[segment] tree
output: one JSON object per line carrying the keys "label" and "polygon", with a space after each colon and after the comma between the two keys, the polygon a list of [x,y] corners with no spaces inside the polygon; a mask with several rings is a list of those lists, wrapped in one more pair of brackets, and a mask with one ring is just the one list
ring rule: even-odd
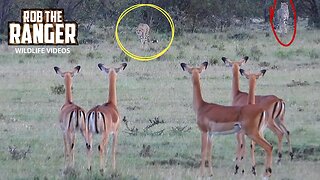
{"label": "tree", "polygon": [[13,0],[1,0],[0,3],[0,35],[5,33],[5,31],[7,28],[7,23],[12,11],[13,7]]}
{"label": "tree", "polygon": [[297,3],[297,7],[300,7],[296,9],[298,10],[298,11],[302,16],[306,16],[310,18],[309,19],[308,24],[317,28],[320,28],[320,13],[319,15],[320,0],[299,0]]}

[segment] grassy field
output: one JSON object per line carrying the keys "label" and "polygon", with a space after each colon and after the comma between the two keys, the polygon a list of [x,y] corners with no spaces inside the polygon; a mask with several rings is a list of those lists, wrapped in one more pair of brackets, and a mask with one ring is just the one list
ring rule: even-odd
{"label": "grassy field", "polygon": [[[200,133],[195,122],[195,115],[192,109],[192,87],[189,75],[180,68],[180,61],[196,65],[209,60],[210,66],[202,75],[202,93],[206,101],[227,105],[231,104],[231,69],[224,66],[221,56],[236,60],[247,54],[250,58],[243,69],[258,70],[262,67],[268,67],[266,75],[258,81],[257,94],[274,94],[284,99],[287,105],[286,118],[287,127],[291,131],[292,143],[295,155],[294,160],[290,163],[286,145],[284,143],[284,157],[281,165],[273,164],[272,179],[315,179],[319,177],[320,159],[320,141],[319,137],[320,119],[320,79],[320,31],[299,28],[295,42],[288,48],[282,48],[271,35],[266,38],[264,31],[253,30],[248,32],[243,30],[209,34],[187,33],[177,36],[170,50],[157,60],[146,62],[130,61],[126,70],[118,75],[117,90],[119,108],[122,117],[126,117],[130,128],[135,127],[139,130],[134,135],[129,134],[125,124],[121,123],[117,160],[117,170],[114,174],[111,170],[111,164],[107,160],[107,173],[102,177],[99,172],[97,143],[101,140],[99,136],[94,137],[94,152],[93,169],[91,173],[87,173],[84,140],[77,134],[75,171],[64,175],[63,141],[58,121],[58,114],[66,96],[59,93],[64,80],[54,72],[53,67],[58,66],[63,70],[68,70],[77,65],[81,65],[81,72],[74,78],[73,87],[74,102],[87,110],[95,105],[104,103],[107,99],[108,85],[106,77],[97,69],[97,64],[118,65],[124,57],[113,38],[107,38],[98,44],[71,47],[71,53],[62,55],[25,55],[14,54],[14,47],[0,47],[0,142],[0,179],[161,179],[199,179],[200,149]],[[250,174],[250,159],[246,159],[246,174],[233,176],[236,141],[234,135],[215,137],[213,151],[214,179],[257,179]],[[257,146],[258,178],[264,173],[264,152]],[[277,139],[270,131],[266,129],[265,136],[274,146],[274,157],[276,157]],[[163,122],[144,132],[144,128],[155,118]],[[248,91],[248,81],[241,77],[241,90]],[[150,150],[144,150],[143,146],[150,146]],[[243,34],[239,39],[235,34]],[[11,152],[10,148],[17,148]]]}

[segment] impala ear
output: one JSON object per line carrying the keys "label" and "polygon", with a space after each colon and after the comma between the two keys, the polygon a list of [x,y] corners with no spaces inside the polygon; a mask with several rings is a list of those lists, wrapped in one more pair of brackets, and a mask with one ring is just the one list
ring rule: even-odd
{"label": "impala ear", "polygon": [[184,72],[186,70],[187,64],[185,63],[180,63],[180,65]]}
{"label": "impala ear", "polygon": [[81,68],[81,66],[77,66],[74,68],[74,72],[80,73],[79,72]]}
{"label": "impala ear", "polygon": [[232,62],[228,59],[225,57],[223,57],[221,58],[224,63],[227,67],[232,67]]}
{"label": "impala ear", "polygon": [[62,77],[64,77],[64,72],[63,74],[59,67],[55,66],[54,69],[56,73],[57,74],[61,76]]}
{"label": "impala ear", "polygon": [[226,63],[227,58],[225,57],[223,57],[221,58],[224,63]]}
{"label": "impala ear", "polygon": [[72,76],[72,78],[75,74],[79,73],[79,72],[81,68],[81,66],[77,66],[75,67],[74,68],[74,69],[71,74]]}
{"label": "impala ear", "polygon": [[190,73],[191,75],[192,71],[192,68],[188,65],[185,63],[181,63],[180,66],[182,67],[183,71],[186,71]]}
{"label": "impala ear", "polygon": [[245,70],[241,69],[239,71],[242,76],[244,75]]}
{"label": "impala ear", "polygon": [[241,75],[247,77],[245,78],[249,79],[249,74],[243,69],[241,69],[239,70]]}
{"label": "impala ear", "polygon": [[109,73],[109,68],[107,68],[101,63],[99,63],[98,66],[100,70],[106,73]]}
{"label": "impala ear", "polygon": [[244,56],[243,59],[245,62],[246,63],[249,58],[248,56]]}
{"label": "impala ear", "polygon": [[245,63],[246,63],[249,58],[248,56],[244,56],[239,62],[239,66],[241,66]]}
{"label": "impala ear", "polygon": [[127,67],[127,63],[122,63],[120,67],[116,68],[115,69],[116,74],[117,73],[121,71],[122,70],[123,70]]}
{"label": "impala ear", "polygon": [[208,63],[209,62],[203,62],[200,67],[201,70],[203,71],[207,69]]}
{"label": "impala ear", "polygon": [[61,74],[61,71],[59,67],[55,66],[54,69],[56,73],[57,74]]}
{"label": "impala ear", "polygon": [[265,75],[263,74],[265,74],[267,70],[266,69],[262,69],[257,75],[256,73],[256,79],[258,79],[263,76]]}
{"label": "impala ear", "polygon": [[126,66],[127,68],[127,63],[122,63],[122,65],[123,69],[121,70],[125,70]]}

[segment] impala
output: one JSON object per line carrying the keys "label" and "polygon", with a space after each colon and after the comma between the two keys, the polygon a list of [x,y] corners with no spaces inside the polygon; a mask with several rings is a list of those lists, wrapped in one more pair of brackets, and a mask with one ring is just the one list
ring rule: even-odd
{"label": "impala", "polygon": [[116,151],[118,138],[118,134],[120,123],[120,117],[117,106],[116,85],[117,73],[126,68],[127,64],[123,63],[120,67],[114,68],[110,68],[106,67],[102,64],[98,64],[99,69],[107,75],[109,79],[109,95],[108,99],[106,103],[95,107],[88,111],[87,115],[88,121],[88,127],[89,131],[88,134],[88,138],[89,144],[86,145],[89,150],[88,170],[91,170],[92,141],[92,135],[93,133],[97,134],[101,134],[102,138],[98,148],[100,155],[100,172],[103,173],[105,164],[104,159],[105,161],[104,155],[106,154],[106,150],[109,139],[109,135],[113,134],[112,153],[112,167],[115,171],[116,163]]}
{"label": "impala", "polygon": [[85,120],[85,111],[80,107],[73,103],[71,90],[72,84],[72,77],[80,71],[80,66],[76,66],[72,71],[66,72],[62,72],[59,67],[54,67],[55,72],[64,78],[66,93],[66,97],[65,102],[61,109],[59,117],[60,126],[63,132],[64,144],[65,169],[69,167],[73,168],[74,164],[74,158],[75,136],[75,131],[79,129],[87,143],[87,128]]}
{"label": "impala", "polygon": [[[257,96],[251,97],[251,100],[254,99],[255,103],[261,107],[268,112],[267,127],[271,130],[277,135],[278,139],[278,158],[277,162],[280,163],[282,156],[282,139],[284,134],[285,134],[288,142],[290,155],[291,159],[293,158],[293,154],[291,145],[290,141],[289,132],[284,124],[285,104],[283,100],[273,95],[269,95],[263,96],[255,95]],[[244,105],[248,103],[248,93],[240,91],[239,75],[240,70],[240,66],[247,62],[248,58],[246,55],[242,60],[238,61],[233,61],[233,62],[223,56],[222,59],[227,66],[232,67],[233,78],[232,83],[232,106],[240,106]],[[238,143],[237,148],[237,157],[240,157],[242,159],[245,152],[245,146],[244,135],[240,133],[237,133],[237,139]],[[253,174],[256,174],[255,166],[254,151],[254,144],[251,144],[252,171]],[[276,120],[278,117],[279,121]],[[237,170],[234,172],[237,173]],[[253,89],[255,88],[255,84]]]}
{"label": "impala", "polygon": [[[196,114],[196,118],[197,124],[201,132],[201,157],[200,172],[203,177],[204,172],[205,162],[208,159],[210,175],[213,175],[212,166],[212,136],[215,134],[225,134],[239,132],[244,133],[258,144],[265,150],[266,154],[265,166],[266,170],[264,176],[265,177],[271,176],[272,154],[272,145],[263,138],[261,131],[263,128],[266,117],[266,112],[261,108],[256,105],[232,106],[224,106],[212,103],[208,103],[204,101],[201,94],[200,79],[200,74],[207,68],[208,62],[203,62],[200,67],[191,67],[184,63],[180,63],[183,70],[188,72],[192,75],[193,91],[193,108]],[[236,167],[240,167],[237,164]]]}

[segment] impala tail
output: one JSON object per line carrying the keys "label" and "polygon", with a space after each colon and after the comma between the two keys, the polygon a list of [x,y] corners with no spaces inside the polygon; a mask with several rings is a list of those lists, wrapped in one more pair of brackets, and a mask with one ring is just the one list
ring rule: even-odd
{"label": "impala tail", "polygon": [[265,111],[263,111],[260,115],[260,117],[258,127],[259,132],[263,134],[264,131],[267,126],[267,117],[268,113]]}
{"label": "impala tail", "polygon": [[85,124],[86,126],[86,124],[85,120],[86,122],[85,114],[84,110],[79,107],[76,107],[75,109],[70,112],[69,120],[68,125],[68,129],[72,129],[79,130],[83,133],[82,131],[86,129]]}
{"label": "impala tail", "polygon": [[105,115],[101,112],[98,109],[99,106],[96,106],[96,107],[89,111],[88,114],[88,129],[91,133],[95,133],[98,134],[106,130],[106,124]]}

